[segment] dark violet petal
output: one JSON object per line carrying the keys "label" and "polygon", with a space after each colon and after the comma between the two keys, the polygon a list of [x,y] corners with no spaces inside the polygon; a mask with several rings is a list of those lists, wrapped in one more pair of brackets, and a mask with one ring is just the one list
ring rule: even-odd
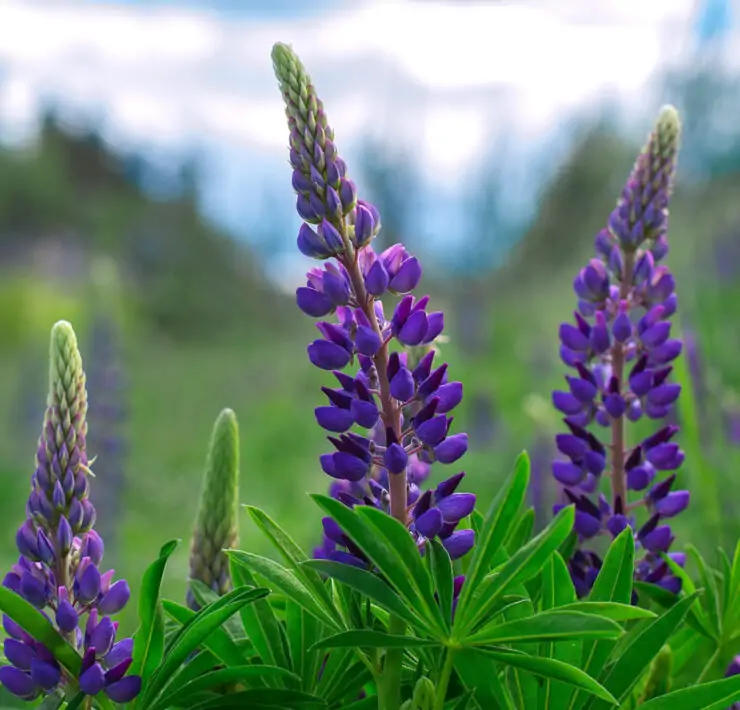
{"label": "dark violet petal", "polygon": [[415,431],[417,437],[427,446],[435,446],[441,442],[446,436],[448,429],[448,418],[444,415],[437,415],[419,425]]}
{"label": "dark violet petal", "polygon": [[475,541],[475,533],[471,530],[460,530],[454,532],[446,538],[442,539],[442,543],[453,560],[458,559],[466,554],[472,549]]}
{"label": "dark violet petal", "polygon": [[76,629],[78,624],[78,615],[76,611],[69,601],[65,599],[59,602],[55,617],[58,626],[60,630],[66,633],[70,633]]}
{"label": "dark violet petal", "polygon": [[559,451],[573,460],[580,460],[585,454],[588,449],[586,442],[582,439],[571,434],[558,434],[556,437],[556,444]]}
{"label": "dark violet petal", "polygon": [[629,490],[641,491],[645,489],[650,483],[654,477],[655,473],[653,468],[649,464],[642,466],[637,466],[628,470],[627,473],[627,486]]}
{"label": "dark violet petal", "polygon": [[86,603],[90,602],[96,599],[100,592],[101,576],[99,571],[94,564],[89,564],[84,570],[78,581],[79,583],[79,591],[78,596],[80,600]]}
{"label": "dark violet petal", "polygon": [[412,346],[416,346],[423,342],[428,328],[427,315],[423,310],[419,310],[412,313],[404,323],[397,335],[398,340],[405,345]]}
{"label": "dark violet petal", "polygon": [[562,484],[568,486],[573,486],[578,484],[583,480],[585,473],[581,467],[576,465],[569,461],[554,461],[552,465],[553,476]]}
{"label": "dark violet petal", "polygon": [[592,383],[583,379],[574,377],[567,377],[567,378],[571,393],[579,402],[587,403],[591,402],[595,397],[597,393],[597,387]]}
{"label": "dark violet petal", "polygon": [[339,433],[347,431],[354,423],[354,419],[351,411],[332,406],[322,406],[315,409],[316,420],[321,427],[329,431]]}
{"label": "dark violet petal", "polygon": [[364,325],[358,326],[355,338],[355,347],[358,352],[371,357],[375,355],[381,347],[382,343],[380,336],[374,331],[372,327]]}
{"label": "dark violet petal", "polygon": [[461,472],[446,479],[439,484],[435,490],[434,494],[436,499],[439,500],[451,495],[455,492],[465,475],[465,472]]}
{"label": "dark violet petal", "polygon": [[688,507],[690,500],[690,493],[686,490],[681,490],[668,493],[665,497],[659,499],[655,505],[655,510],[663,517],[669,518],[679,514]]}
{"label": "dark violet petal", "polygon": [[109,616],[104,616],[97,625],[91,634],[89,646],[95,649],[97,658],[101,658],[107,655],[113,645],[116,630],[114,625]]}
{"label": "dark violet petal", "polygon": [[423,343],[431,343],[441,334],[444,328],[444,316],[443,312],[439,311],[428,314],[427,319],[427,331],[424,337]]}
{"label": "dark violet petal", "polygon": [[405,367],[401,366],[399,370],[391,380],[390,385],[390,394],[396,399],[401,402],[405,402],[409,400],[414,396],[415,384],[411,372]]}
{"label": "dark violet petal", "polygon": [[386,450],[384,457],[384,463],[389,472],[393,474],[398,474],[403,472],[406,468],[408,460],[408,456],[404,448],[399,443],[392,443]]}
{"label": "dark violet petal", "polygon": [[353,418],[356,423],[364,428],[370,429],[377,423],[379,415],[379,411],[374,401],[367,401],[355,399],[351,404],[350,411]]}
{"label": "dark violet petal", "polygon": [[679,356],[682,350],[682,341],[674,339],[667,341],[662,345],[650,351],[649,358],[649,364],[652,366],[665,364],[672,361]]}
{"label": "dark violet petal", "polygon": [[594,537],[601,529],[601,521],[589,514],[580,510],[576,510],[574,527],[579,534],[586,538]]}
{"label": "dark violet petal", "polygon": [[117,580],[110,588],[101,599],[98,603],[98,611],[102,614],[115,614],[121,611],[125,607],[129,600],[131,594],[129,586],[125,580]]}
{"label": "dark violet petal", "polygon": [[352,554],[341,550],[332,550],[329,554],[329,559],[336,562],[357,567],[362,569],[366,569],[367,565],[363,560]]}
{"label": "dark violet petal", "polygon": [[[351,481],[358,481],[365,477],[369,470],[369,464],[361,459],[351,454],[339,451],[329,456],[332,462],[331,471],[324,467],[324,471],[331,476],[341,479],[345,479]],[[322,468],[324,463],[324,458],[322,455]]]}
{"label": "dark violet petal", "polygon": [[99,663],[94,663],[91,667],[82,673],[79,678],[79,685],[81,690],[88,695],[97,695],[103,688],[105,683],[103,670]]}
{"label": "dark violet petal", "polygon": [[585,405],[569,393],[561,391],[554,391],[552,394],[552,402],[556,409],[567,415],[574,415],[580,413]]}
{"label": "dark violet petal", "polygon": [[624,398],[617,394],[609,393],[604,399],[604,406],[609,415],[616,420],[625,413],[627,406]]}
{"label": "dark violet petal", "polygon": [[30,603],[40,609],[46,605],[48,599],[47,590],[47,586],[28,572],[24,572],[21,577],[20,582],[20,594]]}
{"label": "dark violet petal", "polygon": [[578,352],[588,351],[589,343],[588,337],[578,328],[570,324],[565,323],[560,326],[559,334],[562,344],[569,349]]}
{"label": "dark violet petal", "polygon": [[609,518],[606,524],[607,529],[613,537],[616,537],[630,524],[626,516],[621,514],[615,514]]}
{"label": "dark violet petal", "polygon": [[117,665],[111,668],[105,673],[105,680],[106,686],[112,685],[122,679],[133,662],[133,659],[127,659]]}
{"label": "dark violet petal", "polygon": [[105,688],[106,695],[114,702],[123,704],[129,702],[135,698],[141,690],[141,677],[136,675],[131,675],[111,684]]}
{"label": "dark violet petal", "polygon": [[417,287],[421,279],[422,273],[422,269],[416,257],[411,257],[406,259],[391,280],[389,286],[389,290],[393,293],[400,295],[409,293]]}
{"label": "dark violet petal", "polygon": [[440,463],[447,464],[455,462],[466,453],[468,446],[468,434],[462,433],[448,437],[434,448],[434,453],[436,458]]}
{"label": "dark violet petal", "polygon": [[476,500],[475,494],[469,493],[456,493],[441,499],[436,504],[443,515],[445,522],[457,522],[471,513],[475,506]]}
{"label": "dark violet petal", "polygon": [[657,470],[670,471],[674,470],[680,467],[684,460],[685,456],[677,444],[671,443],[666,443],[654,447],[647,451],[646,456],[648,460]]}
{"label": "dark violet petal", "polygon": [[323,274],[322,280],[324,293],[332,302],[336,306],[343,306],[349,303],[350,294],[349,285],[344,277],[341,273],[333,273],[327,270]]}
{"label": "dark violet petal", "polygon": [[675,402],[679,395],[681,390],[681,385],[677,383],[665,383],[651,390],[647,395],[647,399],[650,404],[661,406],[667,406]]}
{"label": "dark violet petal", "polygon": [[34,658],[31,663],[31,674],[32,680],[47,692],[52,690],[58,685],[61,678],[61,670],[57,663],[51,664]]}
{"label": "dark violet petal", "polygon": [[0,669],[0,682],[9,692],[18,697],[29,700],[35,698],[39,692],[39,687],[33,680],[30,675],[12,666],[2,666]]}
{"label": "dark violet petal", "polygon": [[312,317],[321,317],[331,313],[334,309],[334,305],[327,296],[313,288],[305,287],[301,287],[296,290],[296,301],[299,308],[306,314]]}
{"label": "dark violet petal", "polygon": [[659,525],[650,532],[640,538],[640,541],[645,548],[652,552],[666,552],[670,546],[673,539],[671,528],[667,525]]}
{"label": "dark violet petal", "polygon": [[311,363],[322,369],[329,370],[341,370],[351,361],[351,353],[344,348],[332,342],[325,340],[316,340],[311,343],[307,349]]}
{"label": "dark violet petal", "polygon": [[389,280],[389,275],[383,264],[380,260],[376,260],[369,269],[365,279],[365,286],[368,292],[375,296],[382,296],[388,288]]}
{"label": "dark violet petal", "polygon": [[415,523],[416,530],[422,535],[427,538],[432,538],[439,534],[442,529],[443,523],[443,515],[439,508],[432,507],[416,518]]}
{"label": "dark violet petal", "polygon": [[615,319],[612,328],[612,332],[615,339],[616,340],[621,343],[625,343],[630,337],[632,333],[632,324],[629,316],[625,313],[620,313]]}
{"label": "dark violet petal", "polygon": [[4,653],[7,660],[20,670],[25,671],[29,671],[31,666],[31,661],[36,657],[36,653],[28,644],[13,638],[6,638],[4,641]]}
{"label": "dark violet petal", "polygon": [[127,659],[132,657],[133,649],[133,638],[126,638],[116,643],[108,654],[105,659],[106,664],[109,668],[117,665]]}
{"label": "dark violet petal", "polygon": [[651,349],[664,344],[670,336],[671,323],[667,321],[660,321],[641,334],[640,338],[647,349]]}
{"label": "dark violet petal", "polygon": [[461,382],[449,382],[440,386],[434,394],[439,400],[437,407],[437,412],[441,414],[448,412],[455,408],[462,400],[463,396],[463,386]]}
{"label": "dark violet petal", "polygon": [[644,370],[629,377],[629,384],[632,392],[640,398],[649,392],[652,386],[653,380],[653,372],[648,370]]}

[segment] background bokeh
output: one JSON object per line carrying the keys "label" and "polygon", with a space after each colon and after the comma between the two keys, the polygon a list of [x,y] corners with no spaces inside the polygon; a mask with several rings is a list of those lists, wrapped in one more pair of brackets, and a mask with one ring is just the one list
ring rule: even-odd
{"label": "background bokeh", "polygon": [[[678,413],[688,457],[680,475],[695,499],[678,527],[679,545],[690,540],[706,553],[739,537],[740,442],[740,50],[737,2],[688,0],[440,1],[245,0],[201,2],[5,2],[0,5],[0,536],[0,568],[12,565],[14,529],[21,523],[45,399],[49,328],[59,317],[71,320],[78,333],[89,377],[91,454],[97,455],[93,493],[110,563],[135,586],[164,541],[190,537],[212,423],[223,406],[235,409],[241,426],[241,502],[262,507],[308,548],[319,542],[321,515],[306,495],[328,485],[316,459],[327,444],[312,415],[327,377],[309,365],[305,349],[315,326],[296,309],[291,295],[309,264],[294,248],[297,226],[287,160],[285,121],[269,62],[272,42],[289,41],[306,62],[324,99],[340,148],[363,195],[377,202],[384,220],[383,245],[402,240],[425,261],[424,286],[447,315],[449,341],[442,351],[467,394],[457,419],[472,441],[464,467],[485,508],[521,449],[529,449],[534,463],[532,495],[540,526],[548,517],[555,492],[548,473],[558,418],[550,406],[549,393],[562,379],[556,329],[575,306],[570,284],[606,219],[660,104],[673,102],[684,115],[684,146],[671,216],[671,265],[677,276],[687,367],[696,397]],[[184,597],[188,547],[184,543],[168,573],[166,595]],[[271,555],[265,540],[243,515],[242,547]],[[135,604],[123,621],[133,631]]]}

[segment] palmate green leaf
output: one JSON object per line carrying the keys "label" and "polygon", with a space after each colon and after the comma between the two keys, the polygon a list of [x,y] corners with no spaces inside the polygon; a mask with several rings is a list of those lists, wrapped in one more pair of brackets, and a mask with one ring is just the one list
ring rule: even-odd
{"label": "palmate green leaf", "polygon": [[163,693],[159,701],[152,706],[152,710],[163,710],[170,707],[176,707],[191,696],[224,684],[239,683],[248,687],[256,681],[258,685],[265,680],[270,681],[277,677],[290,679],[297,683],[301,681],[299,677],[284,669],[272,666],[258,665],[247,665],[235,667],[224,668],[206,673],[195,678],[184,684],[169,683],[168,687],[172,687],[171,691]]}
{"label": "palmate green leaf", "polygon": [[[270,603],[267,599],[262,599],[241,608],[239,612],[240,619],[248,637],[252,642],[263,663],[287,669],[293,668],[289,655],[287,641],[283,629],[276,616]],[[257,582],[247,568],[230,557],[229,562],[230,574],[235,587],[258,587]]]}
{"label": "palmate green leaf", "polygon": [[[663,609],[670,609],[681,597],[670,592],[662,587],[654,584],[637,581],[634,582],[634,589],[638,594],[648,598],[654,602]],[[691,608],[687,614],[686,619],[686,624],[703,637],[714,642],[715,640],[712,634],[701,623],[696,616],[694,608]]]}
{"label": "palmate green leaf", "polygon": [[470,689],[458,698],[446,704],[445,707],[451,710],[465,710],[469,707],[470,703],[474,696],[474,692]]}
{"label": "palmate green leaf", "polygon": [[[241,646],[234,641],[225,630],[221,628],[214,630],[201,644],[226,666],[240,666],[245,663],[247,656]],[[163,600],[162,604],[166,614],[180,623],[183,627],[191,622],[197,613],[184,606],[168,600]],[[183,630],[179,629],[178,634]]]}
{"label": "palmate green leaf", "polygon": [[[191,579],[188,584],[198,604],[203,607],[216,601],[221,596],[201,581],[196,579]],[[232,617],[225,623],[224,627],[231,637],[237,640],[246,638],[245,630],[238,617]]]}
{"label": "palmate green leaf", "polygon": [[425,566],[418,549],[407,529],[402,523],[386,513],[376,508],[368,506],[356,506],[355,510],[359,518],[368,523],[385,540],[387,544],[397,552],[405,563],[412,576],[414,586],[430,613],[429,619],[434,621],[436,628],[442,631],[446,630],[447,626],[444,618],[435,598],[431,576]]}
{"label": "palmate green leaf", "polygon": [[369,629],[359,629],[342,632],[326,638],[313,645],[311,650],[335,648],[408,648],[440,646],[438,641],[413,637],[405,635],[395,635]]}
{"label": "palmate green leaf", "polygon": [[197,647],[216,630],[221,630],[226,620],[235,614],[243,606],[268,595],[270,590],[263,588],[248,589],[239,587],[221,597],[216,601],[198,612],[180,631],[169,646],[160,665],[152,675],[140,698],[140,707],[146,707],[156,699],[176,672]]}
{"label": "palmate green leaf", "polygon": [[304,564],[354,589],[390,613],[395,615],[407,622],[413,628],[420,628],[431,633],[427,623],[419,618],[386,583],[377,576],[367,571],[351,566],[327,560],[310,560]]}
{"label": "palmate green leaf", "polygon": [[364,673],[368,673],[367,668],[360,662],[355,661],[355,649],[343,648],[337,648],[329,652],[326,662],[315,690],[316,694],[324,698],[331,703],[335,703],[342,699],[347,693],[347,689],[359,686],[353,685],[358,678],[362,679]]}
{"label": "palmate green leaf", "polygon": [[731,570],[729,589],[729,597],[730,601],[727,621],[729,626],[734,627],[740,618],[740,539],[738,539],[734,553]]}
{"label": "palmate green leaf", "polygon": [[499,669],[482,650],[469,648],[458,651],[454,657],[454,668],[466,688],[473,692],[475,700],[481,708],[491,708],[496,707],[506,710],[517,710],[509,689],[499,674]]}
{"label": "palmate green leaf", "polygon": [[465,640],[466,645],[495,645],[515,643],[537,643],[547,641],[557,641],[588,638],[618,638],[623,632],[622,627],[612,620],[591,614],[575,611],[552,610],[501,624],[489,624]]}
{"label": "palmate green leaf", "polygon": [[505,546],[509,554],[513,554],[527,542],[531,538],[534,527],[535,519],[535,512],[533,508],[528,508],[519,516],[510,533],[505,540]]}
{"label": "palmate green leaf", "polygon": [[471,607],[471,595],[478,590],[482,581],[490,571],[492,562],[496,553],[503,544],[510,530],[510,526],[525,501],[530,469],[529,460],[525,452],[517,458],[514,471],[496,497],[477,536],[473,554],[458,601],[455,618],[455,626],[462,629],[472,628],[475,607]]}
{"label": "palmate green leaf", "polygon": [[36,640],[44,644],[52,653],[56,659],[76,677],[79,673],[81,665],[81,657],[58,632],[43,614],[22,597],[6,587],[0,585],[0,610],[19,625]]}
{"label": "palmate green leaf", "polygon": [[578,687],[594,696],[614,705],[618,704],[609,691],[595,680],[578,668],[554,659],[538,657],[508,649],[491,647],[477,649],[483,654],[500,663],[527,671],[535,675],[560,681]]}
{"label": "palmate green leaf", "polygon": [[[542,575],[541,607],[543,611],[566,608],[576,602],[577,596],[566,564],[559,552],[555,552],[544,565]],[[538,695],[538,710],[564,710],[571,695],[570,687],[558,681],[547,678],[543,682]],[[573,665],[578,665],[580,657],[581,643],[577,641],[553,643],[549,642],[542,644],[540,654],[542,656],[555,659]]]}
{"label": "palmate green leaf", "polygon": [[296,573],[283,567],[278,563],[268,558],[238,550],[228,550],[227,554],[236,564],[241,565],[249,572],[258,574],[274,586],[288,598],[293,600],[313,615],[321,622],[332,628],[339,628],[335,621],[336,611],[329,616],[325,611],[323,606],[305,586]]}
{"label": "palmate green leaf", "polygon": [[377,710],[378,706],[378,698],[375,696],[368,696],[342,707],[342,710]]}
{"label": "palmate green leaf", "polygon": [[81,707],[84,702],[89,696],[83,692],[79,692],[69,701],[65,707],[65,710],[76,710]]}
{"label": "palmate green leaf", "polygon": [[687,544],[686,549],[688,554],[697,566],[702,587],[704,588],[704,595],[701,600],[709,627],[717,639],[722,636],[722,625],[724,614],[721,608],[721,599],[714,575],[709,571],[705,562],[698,550],[693,545]]}
{"label": "palmate green leaf", "polygon": [[655,613],[647,609],[631,605],[614,602],[580,601],[567,604],[560,607],[559,611],[573,611],[596,615],[614,621],[626,621],[640,619],[649,619],[657,617]]}
{"label": "palmate green leaf", "polygon": [[[588,599],[592,602],[614,602],[622,604],[630,604],[633,584],[635,551],[633,531],[628,527],[613,540],[609,548]],[[596,678],[600,677],[603,668],[616,643],[611,640],[600,640],[583,642],[583,652],[580,667],[589,675]],[[582,707],[590,699],[584,694],[576,691],[568,707],[574,710]]]}
{"label": "palmate green leaf", "polygon": [[[682,622],[688,610],[696,598],[696,592],[682,599],[670,609],[654,620],[635,636],[619,657],[611,664],[602,684],[621,702],[625,700],[632,689],[647,670],[652,662]],[[607,706],[598,702],[593,705],[593,710],[599,710]]]}
{"label": "palmate green leaf", "polygon": [[[559,511],[548,526],[517,552],[493,574],[488,576],[480,585],[471,599],[464,620],[458,619],[459,607],[456,613],[453,634],[461,642],[474,626],[486,618],[503,594],[513,586],[520,584],[537,575],[548,558],[555,552],[572,528],[574,520],[574,506],[568,506]],[[467,579],[463,591],[468,585]]]}
{"label": "palmate green leaf", "polygon": [[286,621],[285,626],[294,669],[299,678],[299,688],[310,693],[316,685],[323,655],[309,649],[322,638],[325,627],[299,605],[292,601],[288,600],[286,610]]}
{"label": "palmate green leaf", "polygon": [[452,562],[449,555],[443,545],[436,538],[427,542],[427,556],[438,599],[438,604],[444,620],[446,628],[450,629],[452,618],[452,606],[454,590],[454,582]]}
{"label": "palmate green leaf", "polygon": [[139,627],[134,636],[133,659],[131,674],[141,675],[144,687],[160,663],[164,653],[164,615],[160,595],[161,584],[165,568],[169,558],[179,545],[180,540],[172,540],[164,545],[160,550],[158,558],[149,566],[143,575],[138,605]]}
{"label": "palmate green leaf", "polygon": [[293,710],[319,710],[327,707],[326,701],[301,691],[273,688],[255,688],[230,694],[220,695],[197,705],[192,706],[193,710],[216,710],[222,708],[236,708],[254,710],[285,710],[289,708]]}
{"label": "palmate green leaf", "polygon": [[[536,707],[537,697],[539,685],[537,677],[514,667],[507,667],[506,672],[506,680],[513,696],[517,707]],[[528,598],[525,603],[508,605],[502,612],[502,622],[507,624],[532,618],[535,613],[535,606]],[[539,644],[527,639],[507,644],[507,649],[528,653],[535,653]],[[522,583],[514,587],[512,591],[517,592],[521,595],[526,595],[526,589]]]}
{"label": "palmate green leaf", "polygon": [[[209,673],[214,670],[218,664],[218,660],[209,650],[203,650],[198,652],[192,657],[175,673],[168,683],[163,695],[160,699],[154,703],[158,707],[167,701],[163,698],[170,692],[174,692],[179,688],[189,683],[199,677]],[[235,667],[244,667],[242,666],[232,666]],[[247,663],[244,659],[243,663]]]}
{"label": "palmate green leaf", "polygon": [[335,610],[329,593],[320,576],[313,571],[300,565],[310,558],[301,547],[274,521],[264,511],[252,506],[244,506],[253,521],[273,544],[281,555],[288,566],[299,578],[306,588],[317,601],[326,615],[332,619],[334,627],[341,627],[341,620]]}
{"label": "palmate green leaf", "polygon": [[[693,581],[686,571],[665,553],[660,553],[662,559],[668,566],[672,573],[680,579],[682,584],[682,590],[686,595],[690,595],[697,591]],[[704,630],[704,633],[713,639],[718,638],[707,615],[702,607],[700,599],[697,597],[693,605],[688,612]]]}
{"label": "palmate green leaf", "polygon": [[735,702],[740,701],[740,676],[737,676],[680,689],[650,700],[639,706],[641,710],[724,710]]}
{"label": "palmate green leaf", "polygon": [[[431,628],[436,629],[439,634],[444,634],[445,630],[438,607],[429,600],[419,587],[416,563],[420,563],[423,574],[426,575],[416,547],[413,556],[404,555],[380,533],[379,529],[370,523],[364,515],[362,519],[356,511],[366,506],[356,506],[354,510],[347,507],[340,502],[326,496],[313,494],[312,497],[323,510],[335,520],[344,531],[372,562],[406,602],[410,606],[421,616]],[[430,586],[427,575],[427,582],[421,582],[422,587]],[[405,533],[406,541],[411,542],[410,537]],[[392,520],[389,516],[383,515],[387,519]]]}

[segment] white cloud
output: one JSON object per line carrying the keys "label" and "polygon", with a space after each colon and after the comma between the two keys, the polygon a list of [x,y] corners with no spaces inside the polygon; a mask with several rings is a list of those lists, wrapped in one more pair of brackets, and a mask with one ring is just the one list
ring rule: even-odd
{"label": "white cloud", "polygon": [[309,66],[329,106],[329,115],[345,146],[382,123],[391,135],[421,140],[420,158],[430,172],[458,169],[482,150],[489,131],[508,126],[540,135],[563,110],[606,92],[633,99],[658,66],[668,31],[675,39],[693,8],[693,0],[572,0],[555,3],[545,0],[510,3],[413,2],[409,0],[372,0],[350,4],[328,15],[290,20],[227,19],[205,11],[75,2],[55,4],[4,0],[0,25],[1,117],[11,126],[28,121],[36,100],[50,93],[70,102],[106,110],[110,133],[132,140],[177,145],[195,139],[265,151],[285,150],[285,125],[281,103],[273,84],[269,54],[272,41],[290,41]]}

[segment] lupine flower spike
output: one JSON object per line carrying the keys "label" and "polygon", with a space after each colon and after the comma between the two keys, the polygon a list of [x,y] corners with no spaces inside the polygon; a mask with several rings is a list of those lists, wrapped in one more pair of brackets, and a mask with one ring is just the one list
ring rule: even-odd
{"label": "lupine flower spike", "polygon": [[[231,584],[227,557],[223,550],[236,547],[238,540],[239,447],[237,418],[232,410],[224,409],[214,424],[207,460],[202,492],[190,549],[190,578],[202,582],[220,596],[229,591]],[[199,606],[191,590],[187,590],[187,601],[190,608],[197,611]]]}
{"label": "lupine flower spike", "polygon": [[[447,364],[435,365],[434,341],[444,330],[444,313],[428,311],[429,297],[412,296],[422,277],[421,263],[399,243],[378,254],[371,246],[382,225],[377,208],[359,197],[343,159],[339,155],[324,107],[303,65],[288,45],[276,44],[271,55],[285,104],[290,136],[290,154],[297,211],[303,222],[297,237],[297,247],[305,255],[326,263],[308,271],[306,284],[295,292],[299,308],[311,317],[325,319],[316,323],[320,336],[308,346],[308,357],[315,366],[333,373],[339,386],[321,388],[327,401],[315,411],[318,424],[328,432],[333,451],[320,457],[321,468],[333,479],[331,494],[349,507],[361,504],[379,507],[406,525],[422,553],[428,538],[438,537],[453,559],[468,553],[474,542],[473,530],[457,530],[457,524],[474,509],[475,495],[456,492],[465,473],[459,473],[423,493],[419,490],[431,463],[454,464],[467,452],[467,434],[450,432],[453,418],[449,415],[462,399],[462,383],[448,380]],[[332,518],[324,518],[324,543],[315,554],[366,568],[370,564]],[[387,319],[380,297],[385,295],[402,296]],[[355,375],[344,372],[351,364],[360,366]]]}
{"label": "lupine flower spike", "polygon": [[[79,689],[90,696],[103,691],[114,702],[129,702],[139,693],[141,678],[126,673],[132,661],[132,638],[116,641],[117,624],[110,617],[123,609],[130,597],[129,585],[123,580],[113,581],[113,570],[100,573],[104,549],[103,541],[93,528],[96,514],[88,496],[90,471],[86,451],[87,423],[87,398],[85,377],[74,331],[67,322],[59,322],[52,328],[50,358],[50,388],[26,512],[27,518],[16,533],[16,544],[21,555],[2,583],[43,612],[82,657]],[[3,625],[8,636],[4,643],[5,656],[11,664],[0,668],[0,682],[13,694],[29,700],[52,693],[70,680],[49,649],[5,615]]]}
{"label": "lupine flower spike", "polygon": [[[581,543],[598,535],[616,536],[627,526],[634,528],[636,540],[644,555],[637,565],[636,577],[677,593],[681,581],[672,574],[659,553],[667,553],[674,538],[667,520],[683,511],[689,503],[689,491],[673,489],[677,472],[685,456],[673,439],[679,427],[667,424],[641,441],[629,444],[629,424],[644,417],[656,421],[667,418],[680,393],[680,384],[670,382],[673,361],[681,354],[682,341],[671,338],[671,319],[677,308],[674,278],[662,261],[668,252],[668,205],[674,178],[681,126],[675,108],[665,107],[636,162],[606,227],[595,237],[596,256],[580,271],[573,284],[579,303],[572,322],[560,325],[561,359],[574,373],[565,377],[568,389],[552,393],[554,406],[564,415],[569,432],[557,435],[556,444],[563,457],[553,463],[553,475],[564,488],[565,502],[576,504],[576,527]],[[579,595],[587,594],[602,562],[596,552],[579,549],[569,563]],[[596,502],[588,496],[598,493],[600,478],[605,471],[611,480],[611,497],[600,494]],[[647,520],[638,527],[635,516],[642,507],[647,511]],[[685,556],[676,552],[670,556],[682,566]],[[639,499],[630,500],[630,490],[640,493]],[[605,442],[598,432],[599,428],[608,431]],[[661,472],[669,476],[656,481]]]}

